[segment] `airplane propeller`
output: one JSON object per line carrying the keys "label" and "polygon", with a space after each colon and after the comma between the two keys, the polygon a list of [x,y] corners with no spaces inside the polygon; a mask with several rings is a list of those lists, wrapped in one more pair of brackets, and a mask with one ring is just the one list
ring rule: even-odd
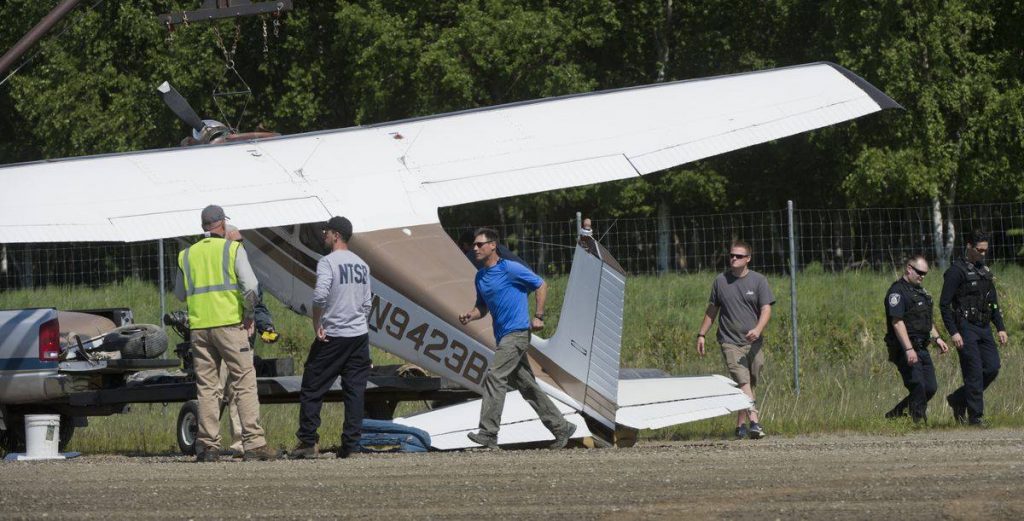
{"label": "airplane propeller", "polygon": [[217,138],[232,133],[229,127],[215,120],[201,119],[185,99],[170,83],[166,81],[157,87],[163,100],[176,116],[193,129],[193,139],[199,143],[208,143]]}

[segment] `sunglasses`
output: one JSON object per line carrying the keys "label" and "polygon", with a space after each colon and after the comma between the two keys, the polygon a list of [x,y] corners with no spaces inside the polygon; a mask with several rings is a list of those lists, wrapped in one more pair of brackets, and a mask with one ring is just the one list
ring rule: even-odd
{"label": "sunglasses", "polygon": [[483,242],[474,242],[473,245],[476,248],[481,248],[485,245],[489,243],[496,242],[494,241],[485,241]]}
{"label": "sunglasses", "polygon": [[977,252],[980,254],[984,254],[988,251],[987,250],[986,248],[974,248],[976,252]]}
{"label": "sunglasses", "polygon": [[749,257],[749,255],[747,254],[734,254],[730,253],[730,255],[729,255],[731,259],[740,259]]}
{"label": "sunglasses", "polygon": [[923,277],[927,275],[929,271],[925,270],[921,270],[913,266],[908,264],[908,268],[909,267],[916,273],[920,276]]}

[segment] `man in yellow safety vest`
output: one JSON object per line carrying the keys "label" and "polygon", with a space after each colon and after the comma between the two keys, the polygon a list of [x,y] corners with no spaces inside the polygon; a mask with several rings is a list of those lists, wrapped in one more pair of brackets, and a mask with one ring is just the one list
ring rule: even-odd
{"label": "man in yellow safety vest", "polygon": [[179,253],[174,295],[187,303],[192,340],[199,412],[196,446],[197,462],[218,461],[221,442],[220,433],[219,367],[222,362],[226,364],[233,380],[242,431],[245,460],[275,460],[278,453],[268,445],[260,422],[255,371],[248,341],[248,331],[257,297],[257,280],[240,243],[225,239],[227,217],[221,207],[212,204],[202,211],[201,216],[204,238]]}

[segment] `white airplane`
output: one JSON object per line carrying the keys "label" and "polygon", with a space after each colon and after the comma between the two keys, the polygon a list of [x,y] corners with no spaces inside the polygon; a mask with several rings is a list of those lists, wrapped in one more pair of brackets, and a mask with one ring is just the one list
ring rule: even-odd
{"label": "white airplane", "polygon": [[[244,232],[254,269],[265,288],[294,311],[308,314],[320,241],[320,224],[335,214],[349,217],[357,230],[350,247],[370,264],[375,297],[370,318],[371,344],[479,393],[495,346],[488,319],[462,326],[456,317],[474,302],[474,268],[441,227],[437,210],[441,207],[634,177],[900,106],[854,73],[828,62],[786,68],[545,99],[359,127],[222,144],[26,163],[0,168],[0,243],[86,241],[138,241],[196,235],[201,208],[218,203]],[[533,336],[529,360],[539,380],[583,438],[595,434],[608,441],[627,445],[638,429],[657,428],[725,414],[751,406],[749,400],[725,377],[620,379],[620,353],[626,273],[592,237],[580,236],[556,333],[548,340]],[[474,447],[464,434],[476,428],[480,405],[479,400],[398,419],[431,433],[435,449]],[[508,397],[498,442],[505,445],[553,439],[521,397],[515,392]],[[198,140],[223,133],[211,122],[200,122],[193,112],[186,117]]]}

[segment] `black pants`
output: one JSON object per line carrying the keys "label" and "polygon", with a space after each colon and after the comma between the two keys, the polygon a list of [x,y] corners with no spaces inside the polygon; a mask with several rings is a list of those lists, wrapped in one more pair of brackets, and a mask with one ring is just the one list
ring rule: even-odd
{"label": "black pants", "polygon": [[313,444],[319,441],[318,429],[321,423],[320,415],[323,399],[337,377],[341,377],[344,407],[344,419],[341,452],[352,452],[360,438],[364,407],[364,397],[370,366],[368,334],[355,337],[327,337],[325,343],[315,339],[304,367],[300,396],[299,428],[295,436],[304,443]]}
{"label": "black pants", "polygon": [[957,351],[964,384],[950,395],[951,402],[967,406],[968,420],[973,423],[979,422],[984,412],[983,392],[997,377],[1000,367],[1000,357],[989,325],[981,326],[965,322],[960,325],[960,330],[964,343],[963,348]]}
{"label": "black pants", "polygon": [[907,410],[914,421],[926,420],[926,414],[928,402],[937,392],[937,384],[934,366],[929,353],[925,347],[914,348],[918,358],[918,363],[910,366],[907,362],[905,356],[896,357],[894,362],[902,378],[904,385],[908,391],[908,395],[893,409],[899,411]]}

